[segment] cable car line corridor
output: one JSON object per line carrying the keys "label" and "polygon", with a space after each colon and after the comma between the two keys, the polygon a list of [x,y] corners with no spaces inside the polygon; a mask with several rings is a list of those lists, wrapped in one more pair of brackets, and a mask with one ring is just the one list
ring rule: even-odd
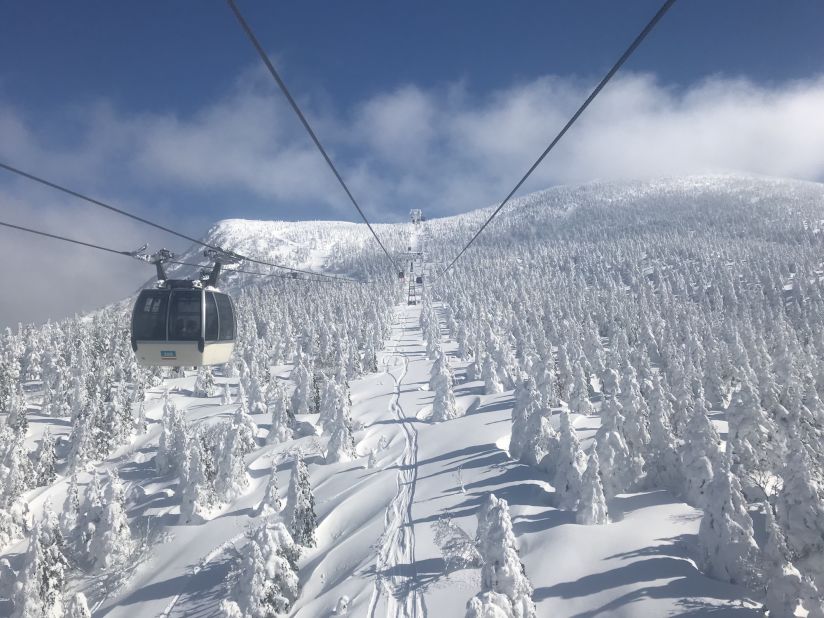
{"label": "cable car line corridor", "polygon": [[387,361],[402,361],[402,370],[399,375],[389,372],[394,382],[394,392],[389,407],[390,412],[400,424],[404,433],[404,450],[397,463],[397,492],[386,509],[383,532],[377,551],[374,586],[370,600],[368,617],[386,616],[392,618],[419,618],[426,615],[425,605],[416,572],[415,559],[415,525],[413,519],[413,508],[418,472],[418,431],[409,418],[401,402],[401,390],[410,366],[409,352],[419,351],[422,341],[416,341],[419,331],[415,331],[420,312],[419,308],[398,306],[397,310],[399,331],[394,339],[391,355],[387,356]]}

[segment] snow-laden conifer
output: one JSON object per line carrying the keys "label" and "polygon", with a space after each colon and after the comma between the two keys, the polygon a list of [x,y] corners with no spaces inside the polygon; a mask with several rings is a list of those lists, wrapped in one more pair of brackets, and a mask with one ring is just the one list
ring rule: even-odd
{"label": "snow-laden conifer", "polygon": [[340,400],[342,396],[340,385],[333,379],[328,378],[322,374],[322,381],[320,403],[318,413],[317,423],[321,433],[326,434],[331,433],[341,402]]}
{"label": "snow-laden conifer", "polygon": [[89,540],[89,558],[94,567],[98,569],[107,569],[124,564],[133,551],[134,543],[126,512],[124,490],[121,480],[115,470],[109,470],[104,492],[100,517]]}
{"label": "snow-laden conifer", "polygon": [[156,470],[160,474],[168,474],[176,471],[176,464],[185,456],[186,442],[188,430],[185,418],[182,412],[167,393],[164,399],[163,414],[161,424],[161,431],[155,461]]}
{"label": "snow-laden conifer", "polygon": [[520,459],[524,464],[543,468],[547,473],[556,467],[558,448],[560,443],[558,433],[553,427],[544,410],[538,410],[529,416],[526,431],[526,440],[523,446]]}
{"label": "snow-laden conifer", "polygon": [[33,469],[35,477],[35,485],[39,487],[51,485],[56,478],[56,471],[55,442],[48,427],[44,432],[34,457],[35,463]]}
{"label": "snow-laden conifer", "polygon": [[287,523],[295,543],[302,546],[315,547],[315,531],[317,524],[314,509],[314,497],[312,493],[308,471],[300,453],[296,452],[294,457],[288,490],[286,507],[283,513],[283,519]]}
{"label": "snow-laden conifer", "polygon": [[267,444],[277,444],[287,442],[293,438],[293,417],[290,412],[289,403],[285,388],[279,383],[275,383],[269,403],[269,408],[271,415],[271,424],[266,440]]}
{"label": "snow-laden conifer", "polygon": [[215,490],[218,500],[225,502],[230,502],[242,494],[249,485],[249,476],[246,469],[245,456],[249,452],[248,439],[242,422],[234,422],[225,428],[217,458],[215,482]]}
{"label": "snow-laden conifer", "polygon": [[291,402],[291,409],[296,415],[309,413],[312,405],[311,400],[311,389],[312,377],[305,364],[303,355],[299,355],[290,376],[295,388],[292,395]]}
{"label": "snow-laden conifer", "polygon": [[[520,561],[507,501],[488,494],[478,514],[478,549],[481,559],[481,593],[496,593],[505,596],[509,603],[510,613],[504,615],[513,618],[535,618],[536,610],[532,598],[533,588],[526,575],[524,567]],[[483,607],[485,598],[478,599]]]}
{"label": "snow-laden conifer", "polygon": [[642,472],[643,460],[639,454],[630,452],[624,436],[624,418],[621,405],[617,398],[608,398],[601,405],[601,426],[596,434],[598,456],[601,467],[610,472],[603,478],[603,488],[607,498],[611,498],[620,493],[628,491],[639,482]]}
{"label": "snow-laden conifer", "polygon": [[757,571],[759,550],[754,538],[752,521],[746,509],[746,505],[738,479],[730,470],[729,456],[723,456],[714,471],[712,480],[707,489],[704,512],[700,525],[698,538],[699,552],[698,566],[710,577],[733,583],[748,585],[758,581]]}
{"label": "snow-laden conifer", "polygon": [[81,592],[77,592],[71,597],[67,603],[65,618],[91,618],[92,615],[85,595]]}
{"label": "snow-laden conifer", "polygon": [[532,377],[527,377],[517,385],[514,394],[514,403],[511,415],[512,421],[512,427],[509,448],[510,456],[517,461],[522,457],[525,444],[529,437],[528,428],[530,418],[539,408],[535,382]]}
{"label": "snow-laden conifer", "polygon": [[70,477],[66,495],[59,517],[59,524],[64,538],[68,538],[75,531],[80,515],[80,497],[77,477],[76,473],[72,473]]}
{"label": "snow-laden conifer", "polygon": [[62,535],[55,514],[47,503],[42,518],[33,528],[18,580],[15,587],[13,617],[18,618],[63,616],[65,611],[64,598],[68,567]]}
{"label": "snow-laden conifer", "polygon": [[327,448],[326,463],[334,463],[350,461],[356,457],[355,443],[352,431],[352,424],[348,406],[343,398],[339,398],[335,416],[330,428],[330,437]]}
{"label": "snow-laden conifer", "polygon": [[712,480],[714,470],[720,457],[720,438],[708,417],[705,409],[699,401],[695,406],[684,429],[684,440],[681,446],[680,458],[681,462],[681,475],[685,483],[683,491],[684,497],[689,504],[702,509],[705,505],[709,485]]}
{"label": "snow-laden conifer", "polygon": [[470,599],[467,603],[467,610],[464,618],[512,618],[514,614],[512,604],[506,595],[493,592],[483,592]]}
{"label": "snow-laden conifer", "polygon": [[739,385],[726,412],[728,427],[727,448],[733,457],[733,469],[740,475],[752,483],[762,485],[766,477],[771,475],[775,466],[775,447],[777,436],[777,428],[761,405],[761,398],[751,370],[741,372]]}
{"label": "snow-laden conifer", "polygon": [[490,354],[487,354],[484,359],[480,378],[484,383],[484,393],[488,395],[495,394],[503,392],[503,386],[498,376],[498,369],[497,364]]}
{"label": "snow-laden conifer", "polygon": [[580,498],[577,506],[576,519],[577,523],[587,525],[601,525],[609,523],[608,510],[602,486],[600,470],[597,452],[597,448],[593,448],[590,453],[586,469],[582,477]]}
{"label": "snow-laden conifer", "polygon": [[678,454],[679,445],[671,427],[670,420],[673,413],[672,407],[668,400],[664,381],[658,378],[653,381],[649,394],[649,442],[646,461],[647,481],[649,486],[668,489],[679,492],[683,486],[683,481],[681,475],[681,464]]}
{"label": "snow-laden conifer", "polygon": [[806,451],[797,439],[791,442],[789,456],[783,471],[783,485],[776,499],[776,511],[777,519],[786,536],[787,543],[793,555],[799,559],[804,560],[814,556],[821,557],[824,553],[824,498],[820,484],[813,476]]}
{"label": "snow-laden conifer", "polygon": [[200,441],[196,435],[188,439],[187,444],[186,454],[180,465],[180,496],[181,500],[180,517],[180,523],[192,523],[202,521],[205,514],[211,506],[214,498],[204,465],[204,456]]}
{"label": "snow-laden conifer", "polygon": [[267,618],[275,616],[288,615],[299,593],[299,581],[294,562],[296,551],[293,541],[282,523],[276,522],[271,528],[267,525],[260,526],[250,534],[249,541],[241,553],[241,560],[237,570],[237,581],[234,591],[235,600],[242,616],[246,618]]}
{"label": "snow-laden conifer", "polygon": [[434,389],[435,393],[433,399],[431,420],[435,422],[441,422],[457,417],[457,412],[456,403],[453,388],[453,382],[451,374],[446,366],[442,366],[440,372],[434,377]]}
{"label": "snow-laden conifer", "polygon": [[767,539],[761,554],[761,564],[766,584],[764,608],[770,612],[770,616],[794,616],[799,604],[805,595],[805,585],[800,573],[790,560],[790,552],[782,531],[776,521],[772,506],[767,501],[762,504],[766,517],[766,533]]}
{"label": "snow-laden conifer", "polygon": [[575,363],[572,373],[572,381],[569,398],[569,410],[574,413],[582,415],[589,415],[593,413],[594,409],[589,398],[589,388],[588,381],[584,373],[583,367],[581,363]]}
{"label": "snow-laden conifer", "polygon": [[196,397],[213,397],[217,389],[213,375],[210,367],[202,366],[198,370],[193,389],[193,395]]}
{"label": "snow-laden conifer", "polygon": [[555,489],[557,508],[575,510],[581,493],[581,482],[586,463],[586,458],[580,446],[575,429],[571,422],[568,411],[562,411],[560,418],[558,452],[555,473],[552,480],[552,484]]}
{"label": "snow-laden conifer", "polygon": [[283,503],[280,497],[277,476],[277,466],[274,460],[273,460],[264,494],[259,507],[260,513],[265,516],[278,515],[283,507]]}

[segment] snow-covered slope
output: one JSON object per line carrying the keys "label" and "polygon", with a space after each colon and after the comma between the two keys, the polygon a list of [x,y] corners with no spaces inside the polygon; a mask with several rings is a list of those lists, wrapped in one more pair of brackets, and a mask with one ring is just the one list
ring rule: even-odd
{"label": "snow-covered slope", "polygon": [[[239,295],[241,338],[236,373],[225,367],[214,373],[220,392],[196,397],[196,372],[175,376],[158,373],[145,394],[145,431],[135,429],[103,456],[74,466],[81,495],[97,474],[116,469],[125,485],[125,508],[135,546],[128,564],[109,570],[92,565],[76,537],[70,542],[66,590],[85,594],[95,616],[220,616],[220,601],[238,597],[249,532],[268,521],[261,508],[272,470],[285,500],[295,453],[300,451],[308,467],[317,518],[316,545],[304,548],[297,565],[301,592],[286,614],[297,616],[463,617],[467,601],[489,584],[473,554],[460,561],[444,545],[444,530],[465,531],[470,555],[480,507],[491,492],[508,502],[513,534],[539,616],[760,616],[765,589],[774,575],[767,557],[749,566],[766,570],[755,583],[712,573],[698,536],[704,505],[686,497],[681,485],[667,484],[658,449],[644,444],[644,478],[607,499],[611,524],[578,525],[574,508],[561,508],[553,462],[520,460],[510,452],[513,410],[525,377],[533,377],[547,438],[557,431],[566,412],[584,451],[592,449],[600,428],[610,369],[639,388],[635,403],[623,415],[650,424],[655,412],[653,385],[665,382],[674,459],[705,445],[683,426],[701,413],[724,441],[716,444],[707,428],[708,464],[718,479],[730,437],[754,445],[755,436],[726,423],[748,379],[763,392],[758,410],[787,450],[796,418],[824,418],[811,393],[824,390],[820,250],[824,184],[740,176],[703,177],[553,188],[515,200],[448,275],[424,286],[425,304],[407,305],[407,283],[390,274],[365,225],[333,222],[220,221],[204,240],[245,255],[307,269],[381,280],[368,288],[293,287],[294,282],[231,274],[226,287]],[[349,387],[354,453],[333,464],[317,414],[298,412],[291,440],[272,441],[278,397],[271,386],[261,397],[268,408],[250,410],[256,438],[241,460],[249,481],[229,498],[211,505],[196,523],[180,523],[185,473],[157,467],[160,442],[169,440],[163,402],[173,401],[193,436],[221,423],[236,428],[240,383],[266,374],[291,396],[299,368],[314,359],[319,389],[329,378]],[[93,396],[97,383],[144,380],[124,359],[96,364],[88,356],[125,359],[127,342],[114,312],[89,322],[3,340],[3,366],[18,358],[29,407],[25,446],[33,450],[47,427],[59,442],[55,479],[23,493],[34,522],[65,503],[81,404],[69,394],[64,415],[43,416],[44,379],[54,393],[69,392],[44,377],[51,353],[67,356],[66,380],[82,362],[96,368],[76,381]],[[487,208],[417,226],[377,225],[378,232],[393,252],[413,246],[427,252],[427,268],[437,273],[491,211]],[[19,537],[0,548],[0,615],[13,612],[14,580],[24,583],[28,541]],[[756,542],[767,552],[762,498],[779,509],[789,500],[776,486],[759,496],[746,467],[740,467]],[[824,566],[814,555],[815,541],[796,530],[785,526],[791,548],[784,557],[799,567],[806,581],[820,584]],[[445,400],[429,386],[437,343],[449,362],[455,411],[436,421]],[[764,469],[763,485],[790,474],[781,460]],[[806,522],[824,531],[824,495]],[[84,338],[108,343],[78,353]],[[33,354],[34,340],[60,349]],[[353,370],[333,379],[340,358]],[[820,495],[820,469],[807,474]],[[602,478],[624,471],[610,468],[602,457]],[[105,371],[105,363],[119,367],[116,377]],[[198,260],[194,248],[181,260]]]}

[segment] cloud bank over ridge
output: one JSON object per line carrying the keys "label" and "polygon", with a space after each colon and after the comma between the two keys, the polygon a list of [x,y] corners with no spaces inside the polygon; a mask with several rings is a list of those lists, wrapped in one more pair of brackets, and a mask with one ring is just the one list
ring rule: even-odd
{"label": "cloud bank over ridge", "polygon": [[[61,106],[44,125],[0,93],[0,159],[193,233],[200,233],[218,217],[357,219],[350,205],[281,96],[259,70],[242,73],[231,92],[188,115],[152,110],[128,114],[103,101],[89,107]],[[548,76],[480,94],[461,81],[426,89],[410,83],[367,97],[350,109],[338,110],[311,97],[299,97],[306,113],[368,214],[377,221],[402,220],[411,207],[423,207],[429,216],[452,214],[496,203],[512,187],[587,94],[594,80]],[[824,181],[824,77],[779,84],[757,84],[742,78],[712,77],[688,87],[672,87],[651,75],[626,73],[615,78],[534,175],[524,190],[591,181],[716,172],[743,172]],[[33,240],[3,232],[0,258],[21,264],[10,282],[21,294],[0,300],[0,324],[37,320],[95,306],[129,292],[140,282],[139,266],[116,266],[83,250],[42,241],[36,247],[42,258],[27,255]],[[94,241],[105,240],[137,246],[146,238],[156,245],[169,244],[169,239],[5,175],[0,175],[0,197],[4,219]],[[67,294],[56,304],[54,291],[87,288],[94,281],[93,292]],[[30,282],[48,276],[43,291]]]}

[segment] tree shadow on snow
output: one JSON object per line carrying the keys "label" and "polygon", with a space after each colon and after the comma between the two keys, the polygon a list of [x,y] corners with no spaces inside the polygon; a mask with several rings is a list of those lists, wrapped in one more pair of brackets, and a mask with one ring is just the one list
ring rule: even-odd
{"label": "tree shadow on snow", "polygon": [[456,398],[466,396],[472,395],[479,396],[484,395],[484,388],[482,384],[478,384],[474,385],[468,385],[459,387],[454,389],[454,394]]}
{"label": "tree shadow on snow", "polygon": [[536,589],[532,598],[538,602],[552,597],[568,599],[588,596],[612,589],[637,584],[647,584],[626,593],[594,609],[576,614],[573,618],[593,618],[600,615],[608,615],[643,599],[679,599],[677,604],[687,610],[677,615],[761,615],[755,608],[742,605],[739,599],[748,597],[746,591],[742,588],[708,578],[699,572],[693,561],[687,558],[690,535],[680,535],[669,539],[657,539],[668,543],[612,555],[605,560],[621,560],[640,559],[606,571],[584,576],[576,580]]}
{"label": "tree shadow on snow", "polygon": [[628,514],[634,511],[655,506],[672,503],[676,501],[672,494],[666,490],[652,490],[633,494],[623,494],[613,498],[608,501],[608,505],[610,518],[614,521],[620,521]]}
{"label": "tree shadow on snow", "polygon": [[436,557],[416,561],[410,564],[399,564],[377,572],[374,564],[362,571],[363,575],[373,577],[377,576],[383,579],[394,577],[401,577],[405,578],[404,582],[397,591],[397,598],[403,598],[414,590],[424,590],[430,585],[447,574],[447,566],[442,557]]}
{"label": "tree shadow on snow", "polygon": [[512,398],[507,398],[501,399],[485,404],[478,406],[471,410],[467,410],[467,415],[471,415],[494,412],[511,409],[514,404]]}
{"label": "tree shadow on snow", "polygon": [[[574,513],[566,514],[556,509],[549,508],[553,495],[532,478],[528,466],[516,465],[504,469],[503,473],[493,478],[464,485],[463,489],[457,486],[452,487],[445,495],[454,495],[460,492],[467,496],[465,500],[449,509],[415,520],[415,524],[435,521],[445,514],[455,518],[475,515],[486,496],[490,493],[506,500],[510,506],[524,506],[547,507],[548,511],[542,515],[541,523],[532,524],[528,522],[514,525],[524,528],[545,529],[567,522],[568,517],[574,519]],[[515,516],[516,520],[530,518]],[[481,490],[472,492],[472,488]]]}
{"label": "tree shadow on snow", "polygon": [[185,588],[186,584],[189,579],[188,575],[180,575],[161,581],[148,584],[137,589],[114,605],[95,615],[101,617],[107,615],[107,613],[116,607],[126,606],[149,601],[170,598]]}
{"label": "tree shadow on snow", "polygon": [[743,591],[738,588],[704,578],[696,582],[696,569],[690,561],[668,557],[657,557],[640,561],[602,573],[585,576],[576,581],[535,589],[533,600],[540,601],[552,597],[571,598],[582,597],[621,586],[670,579],[662,584],[644,586],[626,593],[594,609],[576,614],[571,618],[593,618],[597,616],[609,615],[644,599],[679,599],[676,603],[688,610],[677,614],[698,616],[713,615],[764,616],[756,608],[743,606],[739,600]]}
{"label": "tree shadow on snow", "polygon": [[513,529],[516,535],[539,533],[558,526],[562,525],[575,523],[575,511],[569,511],[561,510],[554,508],[548,508],[539,514],[516,516],[513,517]]}

